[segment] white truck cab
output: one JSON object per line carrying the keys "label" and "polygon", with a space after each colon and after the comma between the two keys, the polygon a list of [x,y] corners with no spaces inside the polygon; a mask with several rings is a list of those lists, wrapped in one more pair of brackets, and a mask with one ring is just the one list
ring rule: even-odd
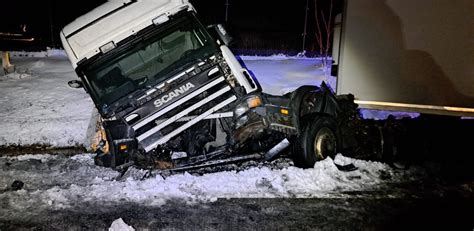
{"label": "white truck cab", "polygon": [[168,17],[184,10],[195,12],[191,4],[185,0],[148,0],[144,1],[128,0],[116,0],[109,1],[77,19],[63,28],[60,35],[65,50],[74,68],[76,68],[81,60],[90,58],[100,53],[114,48],[119,42],[156,23],[164,23]]}
{"label": "white truck cab", "polygon": [[[192,5],[186,0],[114,0],[106,3],[75,20],[61,31],[61,40],[68,56],[81,81],[71,81],[70,86],[84,88],[91,96],[103,120],[107,146],[102,153],[98,151],[99,164],[114,167],[132,162],[162,158],[165,151],[180,152],[206,159],[209,152],[218,149],[222,150],[267,148],[287,137],[294,137],[297,133],[301,102],[310,103],[303,112],[308,113],[322,112],[333,115],[337,107],[334,97],[328,88],[307,87],[288,97],[270,96],[262,93],[258,83],[238,61],[227,45],[232,41],[222,25],[211,26],[210,30],[201,24]],[[313,166],[316,157],[309,157],[306,165]],[[336,132],[332,119],[330,130]],[[324,101],[315,99],[324,96]],[[188,159],[192,163],[197,159]],[[259,145],[248,145],[249,142]],[[292,111],[292,106],[298,110]]]}

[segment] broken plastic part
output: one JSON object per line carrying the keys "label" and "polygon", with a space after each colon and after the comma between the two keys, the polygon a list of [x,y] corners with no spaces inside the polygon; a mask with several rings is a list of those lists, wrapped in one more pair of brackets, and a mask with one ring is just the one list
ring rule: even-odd
{"label": "broken plastic part", "polygon": [[288,147],[289,147],[290,143],[286,138],[281,141],[281,142],[276,145],[265,154],[265,160],[268,161],[275,159],[278,155],[279,154]]}

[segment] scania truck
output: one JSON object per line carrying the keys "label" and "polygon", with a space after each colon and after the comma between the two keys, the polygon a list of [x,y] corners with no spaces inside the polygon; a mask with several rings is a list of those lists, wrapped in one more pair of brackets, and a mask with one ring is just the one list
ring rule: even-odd
{"label": "scania truck", "polygon": [[275,96],[263,93],[257,80],[242,66],[228,47],[232,39],[221,24],[205,26],[201,23],[193,6],[186,0],[116,0],[107,2],[69,24],[61,32],[62,44],[80,80],[69,81],[71,87],[84,88],[92,99],[101,117],[104,138],[98,147],[96,163],[115,168],[136,164],[162,168],[181,169],[249,159],[271,159],[286,147],[291,151],[295,165],[303,167],[312,167],[316,161],[335,154],[342,146],[339,126],[343,117],[339,101],[346,99],[336,98],[331,89],[324,84],[320,86],[303,86],[283,96]]}

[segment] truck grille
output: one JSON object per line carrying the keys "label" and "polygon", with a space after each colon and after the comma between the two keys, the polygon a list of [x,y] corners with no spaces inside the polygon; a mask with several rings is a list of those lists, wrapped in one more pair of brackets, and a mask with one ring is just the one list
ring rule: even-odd
{"label": "truck grille", "polygon": [[[164,107],[159,110],[154,112],[145,118],[132,125],[136,134],[137,140],[142,148],[147,152],[151,151],[159,145],[163,144],[193,125],[225,107],[235,101],[238,98],[232,93],[231,88],[227,83],[223,76],[210,81],[171,104]],[[182,122],[184,117],[189,118],[186,122]]]}

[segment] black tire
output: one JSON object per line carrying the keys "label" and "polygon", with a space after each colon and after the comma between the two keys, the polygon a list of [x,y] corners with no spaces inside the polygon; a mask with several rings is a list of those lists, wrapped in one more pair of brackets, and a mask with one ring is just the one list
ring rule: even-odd
{"label": "black tire", "polygon": [[324,159],[328,157],[334,157],[340,149],[341,143],[340,133],[336,122],[333,118],[325,116],[318,116],[302,120],[303,124],[301,135],[297,137],[293,145],[292,155],[295,166],[303,168],[312,168],[316,162]]}

